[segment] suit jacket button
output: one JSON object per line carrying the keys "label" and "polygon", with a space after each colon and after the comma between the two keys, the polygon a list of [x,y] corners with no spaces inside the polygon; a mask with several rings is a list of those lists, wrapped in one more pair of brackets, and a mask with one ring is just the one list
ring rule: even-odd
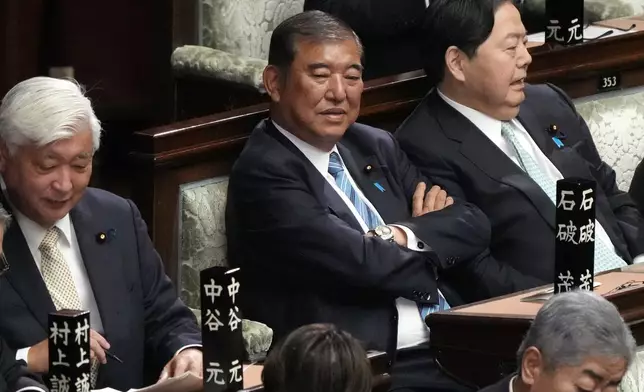
{"label": "suit jacket button", "polygon": [[424,249],[424,243],[419,241],[417,245],[418,249]]}

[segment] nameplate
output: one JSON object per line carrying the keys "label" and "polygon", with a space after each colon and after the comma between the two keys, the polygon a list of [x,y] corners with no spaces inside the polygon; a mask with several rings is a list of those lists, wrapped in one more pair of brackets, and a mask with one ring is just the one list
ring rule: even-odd
{"label": "nameplate", "polygon": [[617,90],[621,89],[621,75],[618,71],[613,73],[606,73],[599,76],[598,83],[598,91],[601,92],[608,91]]}
{"label": "nameplate", "polygon": [[584,0],[546,0],[546,12],[545,43],[554,43],[565,46],[578,44],[583,42],[584,18]]}
{"label": "nameplate", "polygon": [[596,183],[591,180],[571,178],[557,181],[556,202],[555,270],[554,287],[554,294],[570,291],[578,288],[592,291],[594,284],[594,257],[595,235],[595,195]]}
{"label": "nameplate", "polygon": [[91,390],[90,366],[90,311],[61,310],[49,314],[48,326],[49,336],[48,340],[49,356],[49,372],[46,378],[51,391],[85,392]]}
{"label": "nameplate", "polygon": [[231,269],[224,267],[211,267],[200,272],[200,283],[203,354],[203,380],[205,392],[235,392],[243,389],[243,372],[244,346],[242,332],[242,317],[238,305],[241,286],[239,279],[239,268]]}

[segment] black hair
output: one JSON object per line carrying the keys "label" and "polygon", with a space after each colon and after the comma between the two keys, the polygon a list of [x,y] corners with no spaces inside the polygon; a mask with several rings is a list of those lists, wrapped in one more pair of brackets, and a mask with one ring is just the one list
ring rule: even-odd
{"label": "black hair", "polygon": [[268,64],[273,65],[283,70],[288,69],[293,61],[297,52],[297,41],[300,39],[310,40],[316,42],[333,41],[354,40],[358,46],[362,57],[362,45],[359,38],[351,28],[345,23],[339,19],[327,13],[317,10],[301,12],[281,22],[273,32],[271,38],[268,59]]}
{"label": "black hair", "polygon": [[489,37],[494,26],[496,12],[501,5],[513,0],[432,0],[426,11],[423,27],[423,37],[421,42],[425,72],[433,86],[442,81],[446,67],[445,60],[445,53],[449,47],[454,46],[458,48],[471,58],[475,55],[477,50]]}
{"label": "black hair", "polygon": [[339,330],[336,326],[329,324],[311,324],[297,329],[287,336],[285,340],[270,352],[265,362],[262,377],[265,392],[371,392],[372,378],[370,365],[365,352],[361,345],[349,333]]}

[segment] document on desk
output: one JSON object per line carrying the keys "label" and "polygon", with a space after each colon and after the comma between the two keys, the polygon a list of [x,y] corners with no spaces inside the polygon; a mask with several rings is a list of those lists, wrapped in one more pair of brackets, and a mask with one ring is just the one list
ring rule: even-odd
{"label": "document on desk", "polygon": [[[139,389],[131,389],[126,392],[195,392],[203,390],[203,380],[192,373],[186,373],[180,376],[167,379],[163,382]],[[93,392],[122,392],[111,388],[104,388],[99,390],[93,390]]]}

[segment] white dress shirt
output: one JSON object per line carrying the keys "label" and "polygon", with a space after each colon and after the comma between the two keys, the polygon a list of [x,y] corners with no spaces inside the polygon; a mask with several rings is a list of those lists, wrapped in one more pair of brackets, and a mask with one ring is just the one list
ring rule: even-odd
{"label": "white dress shirt", "polygon": [[[92,329],[96,330],[99,334],[103,334],[103,327],[100,315],[93,291],[91,287],[85,266],[83,262],[75,232],[69,214],[54,224],[62,233],[58,241],[58,247],[68,265],[83,308],[90,311],[90,324]],[[12,213],[24,236],[35,263],[39,271],[41,271],[41,254],[39,247],[46,234],[47,230],[24,215],[12,206]],[[16,359],[27,361],[29,348],[24,348],[17,350]]]}
{"label": "white dress shirt", "polygon": [[[429,340],[429,331],[420,315],[419,309],[416,303],[404,298],[397,298],[396,303],[398,314],[398,324],[397,347],[399,349],[416,346]],[[276,128],[301,151],[332,187],[345,203],[361,226],[366,234],[369,229],[355,207],[342,190],[339,189],[334,178],[328,171],[329,161],[331,152],[336,152],[342,158],[336,146],[329,152],[321,150],[303,141],[273,122]],[[408,248],[417,251],[422,251],[428,247],[418,248],[419,240],[410,229],[401,225],[394,225],[406,233]],[[359,196],[378,217],[384,222],[377,210],[365,196],[352,178],[348,170],[344,171]]]}
{"label": "white dress shirt", "polygon": [[509,392],[514,392],[513,388],[513,384],[514,380],[518,377],[515,375],[516,376],[512,377],[509,383]]}
{"label": "white dress shirt", "polygon": [[[520,161],[513,147],[506,141],[501,132],[502,126],[502,122],[478,111],[458,103],[446,96],[437,88],[438,95],[447,103],[469,120],[507,156],[519,167],[521,167]],[[511,121],[515,128],[515,134],[522,148],[528,152],[548,178],[555,182],[563,178],[561,173],[536,144],[530,135],[516,118]],[[600,223],[596,219],[595,226],[595,233],[611,250],[616,251],[610,238]]]}
{"label": "white dress shirt", "polygon": [[29,391],[42,392],[46,392],[42,389],[37,387],[32,386],[28,387],[22,388],[16,391],[17,392],[25,392]]}

